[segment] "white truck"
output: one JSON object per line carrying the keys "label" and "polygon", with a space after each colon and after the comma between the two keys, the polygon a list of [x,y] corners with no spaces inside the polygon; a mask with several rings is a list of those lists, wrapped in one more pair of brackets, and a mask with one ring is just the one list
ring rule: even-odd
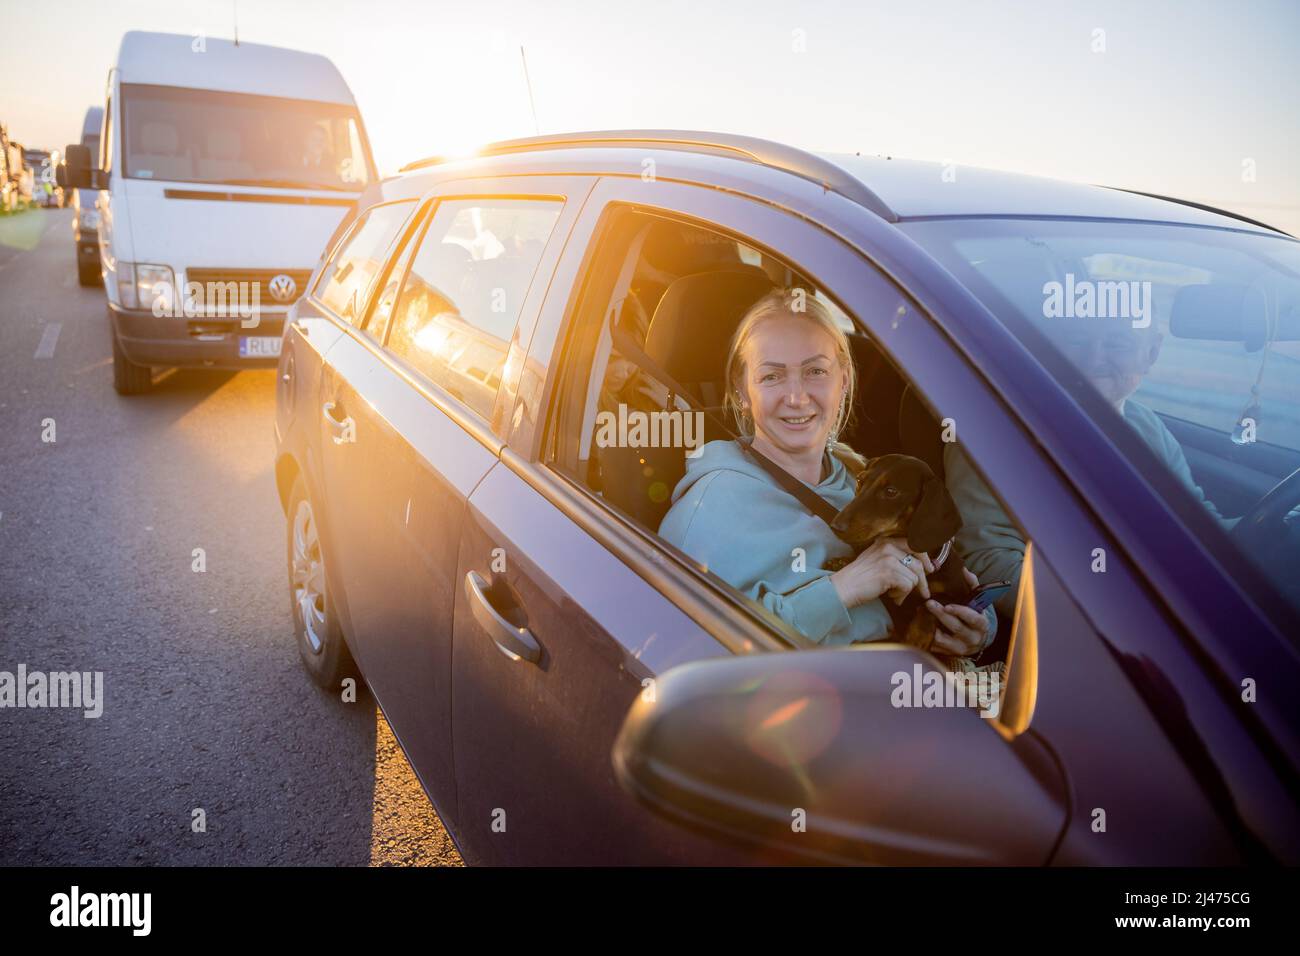
{"label": "white truck", "polygon": [[290,305],[300,296],[329,236],[376,174],[366,132],[350,90],[335,66],[324,56],[263,45],[200,37],[132,31],[125,34],[109,77],[98,157],[79,144],[67,146],[62,183],[97,195],[99,267],[104,280],[113,345],[114,386],[121,395],[149,390],[154,367],[183,366],[237,368],[274,366],[278,358],[284,317]]}

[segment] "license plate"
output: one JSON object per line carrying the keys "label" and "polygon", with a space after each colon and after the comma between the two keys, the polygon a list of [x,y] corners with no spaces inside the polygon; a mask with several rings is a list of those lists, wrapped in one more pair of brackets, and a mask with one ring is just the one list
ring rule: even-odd
{"label": "license plate", "polygon": [[281,338],[268,336],[242,336],[239,340],[239,354],[241,358],[279,357],[281,348]]}

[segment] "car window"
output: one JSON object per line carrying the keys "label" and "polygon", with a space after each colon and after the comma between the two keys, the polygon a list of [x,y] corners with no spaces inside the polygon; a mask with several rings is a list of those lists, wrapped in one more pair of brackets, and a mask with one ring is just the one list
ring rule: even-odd
{"label": "car window", "polygon": [[1248,590],[1262,573],[1291,608],[1300,610],[1300,585],[1289,562],[1274,558],[1300,520],[1269,521],[1273,540],[1238,547],[1255,522],[1244,521],[1273,485],[1300,466],[1300,243],[1285,236],[1152,223],[969,220],[913,223],[907,229],[950,268],[1076,394],[1088,393],[1096,421],[1143,472],[1151,455],[1170,477],[1156,488]]}
{"label": "car window", "polygon": [[386,252],[414,207],[414,201],[404,201],[372,207],[363,214],[337,248],[333,257],[323,270],[316,286],[316,294],[324,304],[346,321],[353,324],[361,317],[372,286],[383,265]]}
{"label": "car window", "polygon": [[399,235],[397,242],[401,244],[400,251],[391,257],[391,265],[382,273],[376,293],[370,301],[368,313],[361,329],[376,341],[383,344],[395,304],[406,276],[407,268],[418,246],[422,226],[428,212],[427,208],[410,219]]}
{"label": "car window", "polygon": [[[826,571],[813,556],[815,546],[839,548],[851,557],[851,547],[783,538],[784,524],[765,532],[764,516],[742,509],[733,516],[737,526],[753,525],[753,552],[776,549],[757,580],[750,544],[706,558],[709,542],[692,541],[672,512],[676,501],[701,478],[686,474],[691,458],[711,455],[715,445],[731,444],[742,427],[728,402],[724,369],[732,338],[747,309],[775,288],[786,288],[824,305],[827,319],[844,331],[857,380],[856,399],[839,436],[864,459],[893,453],[924,457],[942,481],[948,467],[964,489],[958,506],[970,509],[973,533],[995,525],[1003,538],[971,536],[953,547],[967,548],[984,584],[1017,576],[1028,538],[952,437],[946,441],[941,420],[903,374],[842,306],[834,291],[809,279],[815,264],[790,263],[746,240],[705,226],[624,209],[613,212],[597,235],[583,294],[576,308],[542,460],[590,493],[601,504],[652,535],[694,569],[732,588],[760,614],[772,610],[784,625],[793,626],[801,614],[784,601]],[[881,640],[891,631],[870,631],[864,606],[851,608],[852,626],[836,633],[826,644],[849,643],[848,637],[868,633]],[[1006,627],[989,654],[1004,653],[1018,594],[1012,586],[996,605]],[[880,274],[878,308],[891,314],[900,301],[897,289]],[[725,505],[704,491],[689,522],[691,529],[702,512]],[[817,519],[801,527],[824,541],[830,529]],[[880,628],[891,628],[884,605],[871,609]],[[723,468],[718,470],[717,485],[742,490]],[[851,479],[841,490],[847,504],[854,494]],[[909,422],[909,441],[903,441],[899,420]]]}
{"label": "car window", "polygon": [[446,390],[484,418],[490,417],[514,328],[537,266],[563,206],[560,201],[520,199],[464,199],[439,202],[416,251],[393,310],[387,348],[423,377]]}

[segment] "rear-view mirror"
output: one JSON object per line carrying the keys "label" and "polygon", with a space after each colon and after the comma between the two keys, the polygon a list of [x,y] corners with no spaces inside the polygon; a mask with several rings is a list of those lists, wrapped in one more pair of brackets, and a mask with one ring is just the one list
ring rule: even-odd
{"label": "rear-view mirror", "polygon": [[1269,341],[1300,340],[1300,286],[1289,299],[1281,301],[1276,311],[1276,321],[1270,329],[1269,303],[1261,289],[1232,282],[1184,286],[1177,292],[1170,315],[1170,333],[1179,338],[1242,342],[1248,351],[1257,351]]}

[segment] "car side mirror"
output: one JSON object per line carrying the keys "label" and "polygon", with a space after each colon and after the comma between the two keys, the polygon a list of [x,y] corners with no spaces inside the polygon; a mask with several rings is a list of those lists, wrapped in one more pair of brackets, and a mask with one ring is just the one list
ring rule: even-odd
{"label": "car side mirror", "polygon": [[1055,762],[1033,734],[1013,734],[970,702],[974,687],[948,678],[933,657],[904,645],[879,644],[833,649],[759,654],[695,662],[667,671],[646,688],[628,713],[613,750],[614,769],[621,786],[655,812],[708,835],[756,847],[759,862],[818,862],[905,865],[1040,865],[1046,862],[1066,821],[1067,793]]}
{"label": "car side mirror", "polygon": [[64,149],[65,162],[63,166],[63,181],[59,184],[81,189],[92,189],[97,188],[96,181],[99,170],[93,168],[88,147],[78,144],[70,144]]}

